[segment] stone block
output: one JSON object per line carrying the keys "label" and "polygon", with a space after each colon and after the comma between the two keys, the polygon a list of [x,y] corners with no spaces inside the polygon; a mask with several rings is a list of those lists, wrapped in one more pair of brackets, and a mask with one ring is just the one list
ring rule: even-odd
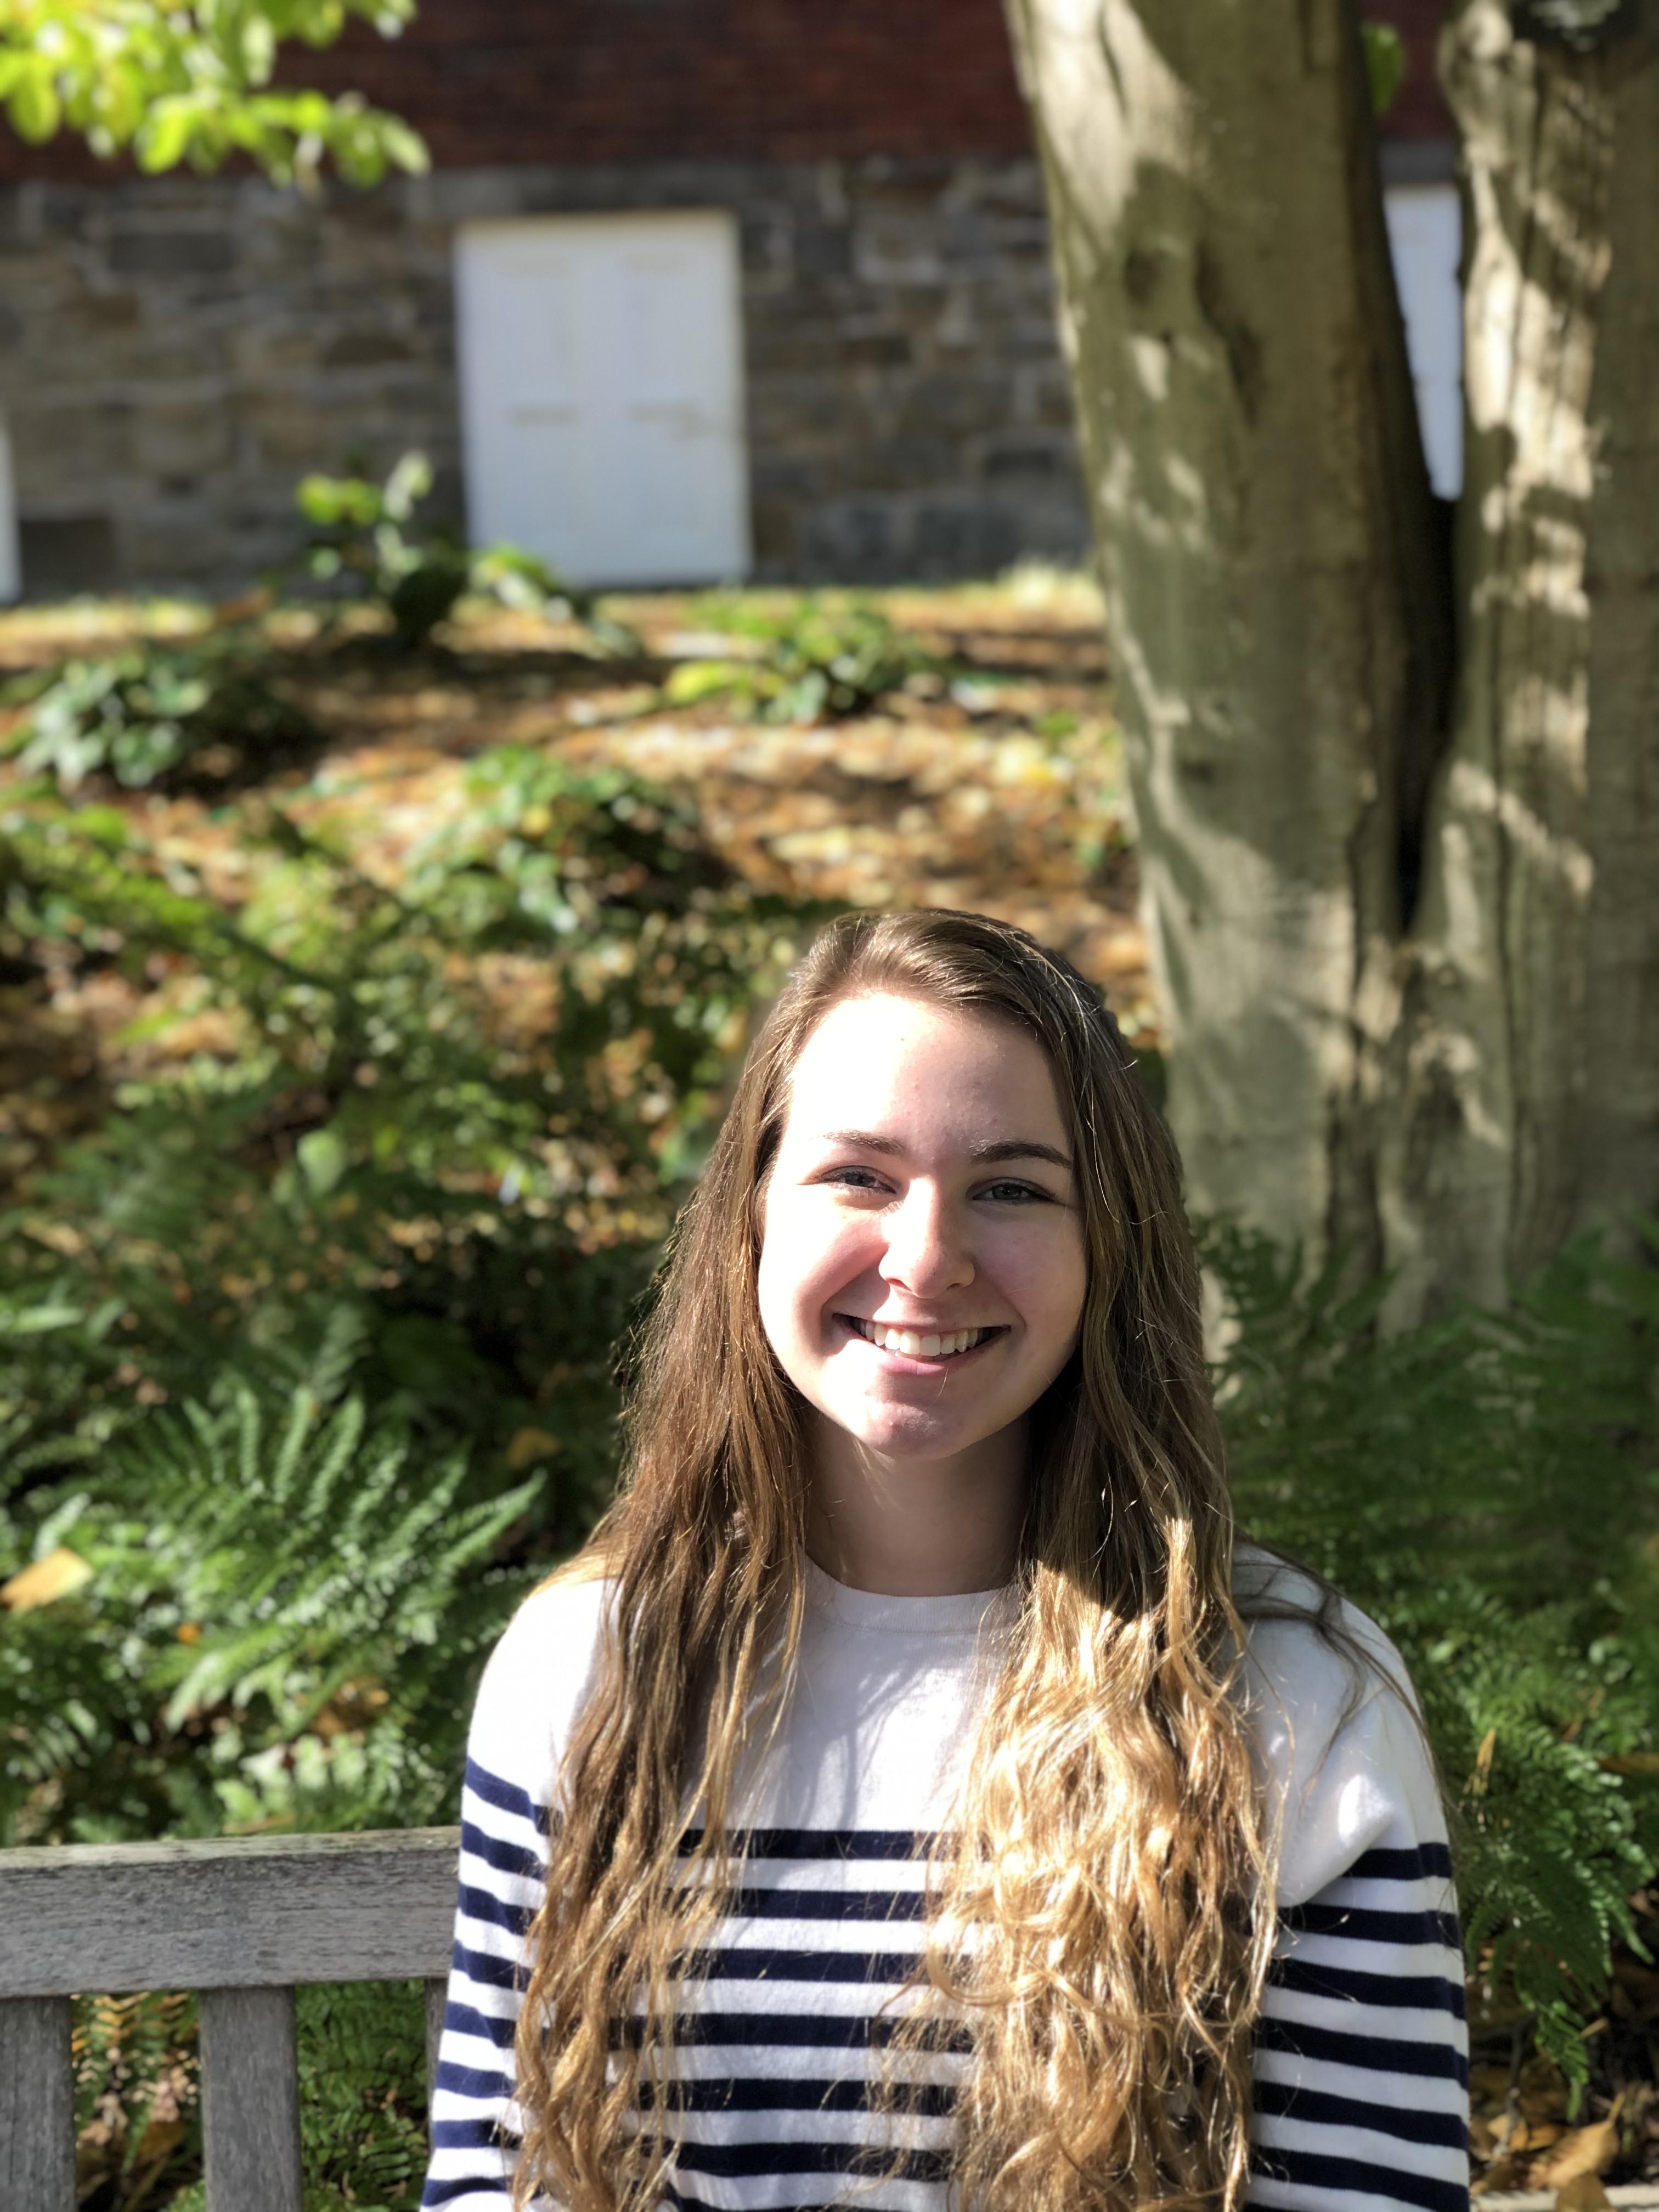
{"label": "stone block", "polygon": [[872,446],[866,465],[870,479],[887,489],[933,489],[961,475],[963,455],[958,443],[947,435],[914,431],[879,441]]}
{"label": "stone block", "polygon": [[918,377],[910,383],[905,393],[900,422],[906,430],[922,436],[945,435],[968,437],[997,428],[1006,420],[1007,392],[1006,379],[985,374],[976,366],[964,364],[961,373]]}
{"label": "stone block", "polygon": [[1078,459],[1073,441],[1053,436],[992,439],[986,443],[980,464],[986,481],[1000,490],[1035,485],[1048,490],[1055,486],[1075,487],[1078,477]]}
{"label": "stone block", "polygon": [[320,337],[317,326],[308,320],[293,327],[283,326],[267,318],[259,318],[228,335],[229,371],[241,383],[275,386],[307,376],[318,365]]}
{"label": "stone block", "polygon": [[78,398],[56,404],[47,396],[30,393],[14,404],[11,427],[21,491],[25,501],[33,496],[40,477],[49,470],[58,484],[85,483],[125,473],[131,465],[133,409],[131,402],[117,398],[88,403]]}
{"label": "stone block", "polygon": [[381,366],[392,362],[405,363],[414,357],[410,345],[404,339],[388,331],[363,330],[343,331],[327,344],[320,359],[325,368],[348,368]]}
{"label": "stone block", "polygon": [[909,365],[913,354],[913,343],[907,334],[899,329],[849,332],[840,345],[840,357],[850,365],[896,369]]}
{"label": "stone block", "polygon": [[947,268],[935,226],[927,221],[887,210],[860,213],[855,227],[853,248],[853,270],[862,282],[877,286],[936,287],[947,281]]}
{"label": "stone block", "polygon": [[152,586],[191,586],[208,583],[226,571],[224,532],[204,520],[186,520],[168,523],[153,518],[129,526],[122,531],[123,569],[128,577]]}
{"label": "stone block", "polygon": [[850,582],[874,582],[891,580],[902,573],[903,536],[902,513],[891,499],[873,496],[838,498],[806,510],[800,519],[796,544],[797,570],[807,580],[826,578]]}
{"label": "stone block", "polygon": [[44,517],[22,514],[18,526],[24,596],[34,599],[49,599],[108,588],[117,581],[118,570],[114,527],[108,514]]}
{"label": "stone block", "polygon": [[196,402],[145,402],[136,412],[133,432],[133,462],[139,472],[161,477],[201,475],[224,467],[232,459],[232,422],[222,394],[216,394]]}
{"label": "stone block", "polygon": [[137,291],[127,289],[117,291],[82,289],[53,318],[58,327],[67,336],[78,341],[97,343],[141,330],[143,320],[143,298]]}
{"label": "stone block", "polygon": [[237,264],[236,240],[229,231],[216,229],[180,228],[165,231],[133,230],[118,231],[110,241],[109,264],[117,273],[148,277],[227,275]]}
{"label": "stone block", "polygon": [[244,422],[252,434],[258,459],[268,465],[297,470],[331,472],[341,462],[343,437],[337,412],[322,402],[284,395],[263,397],[246,405]]}
{"label": "stone block", "polygon": [[850,276],[853,269],[853,236],[846,222],[833,223],[818,220],[807,220],[797,224],[793,240],[793,262],[796,276],[808,281]]}
{"label": "stone block", "polygon": [[911,548],[914,575],[927,580],[994,575],[1012,564],[1021,549],[1018,519],[1006,507],[988,500],[943,496],[921,501],[915,509]]}

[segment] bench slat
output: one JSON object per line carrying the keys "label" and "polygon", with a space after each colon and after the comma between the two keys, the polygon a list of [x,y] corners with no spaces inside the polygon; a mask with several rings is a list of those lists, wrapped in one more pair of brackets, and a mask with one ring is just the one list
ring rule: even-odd
{"label": "bench slat", "polygon": [[447,2007],[447,1979],[435,1978],[427,1980],[424,1990],[427,2075],[429,2109],[435,2088],[441,2033]]}
{"label": "bench slat", "polygon": [[0,1850],[0,1999],[176,1989],[219,1990],[435,1977],[448,1972],[459,1831],[447,1828],[341,1835],[263,1836],[111,1846],[66,1846]]}
{"label": "bench slat", "polygon": [[0,2203],[9,2212],[74,2212],[76,2203],[72,2052],[72,2008],[68,1996],[0,2002]]}
{"label": "bench slat", "polygon": [[205,1989],[200,1992],[201,2063],[205,2191],[208,2212],[304,2212],[295,1997],[293,1988]]}

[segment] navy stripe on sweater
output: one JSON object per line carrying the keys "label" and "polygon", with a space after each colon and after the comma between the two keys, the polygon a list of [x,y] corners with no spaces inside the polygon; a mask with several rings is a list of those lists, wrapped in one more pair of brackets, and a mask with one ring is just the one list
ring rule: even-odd
{"label": "navy stripe on sweater", "polygon": [[[960,2067],[972,2057],[972,2030],[963,2022],[931,2022],[901,2113],[878,2125],[920,2130],[888,2152],[859,2123],[879,2100],[877,2057],[900,2030],[899,2008],[885,2008],[915,1966],[916,1948],[872,1947],[870,1935],[885,1923],[918,1936],[926,1899],[909,1868],[927,1857],[935,1838],[919,1831],[770,1828],[737,1839],[744,1872],[709,1939],[681,1965],[688,2002],[669,2027],[683,2070],[640,2100],[672,2143],[663,2204],[675,2212],[806,2212],[845,2178],[892,2178],[911,2192],[905,2203],[943,2209]],[[1407,2212],[1466,2212],[1463,2111],[1445,2109],[1466,2085],[1460,1955],[1440,1845],[1366,1851],[1321,1894],[1286,1911],[1259,2033],[1253,2170],[1264,2189],[1287,2189],[1312,2212],[1338,2212],[1355,2195]],[[470,1821],[464,1834],[456,1942],[425,2212],[507,2212],[514,2136],[504,2122],[512,2095],[513,2012],[522,1988],[521,1937],[543,1881],[544,1808],[473,1761],[468,1787],[500,1820],[500,1833]],[[1398,1907],[1356,1887],[1419,1885]],[[1296,2015],[1309,2005],[1339,2005],[1341,2026]],[[618,2020],[612,2041],[637,2045],[642,2023]],[[1378,2138],[1401,2145],[1401,2160],[1381,2160]],[[754,1941],[789,1924],[793,1942]]]}

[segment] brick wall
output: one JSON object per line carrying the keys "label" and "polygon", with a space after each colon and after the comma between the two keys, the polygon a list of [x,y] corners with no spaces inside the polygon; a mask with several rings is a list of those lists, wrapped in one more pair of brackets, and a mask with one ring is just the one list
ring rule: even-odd
{"label": "brick wall", "polygon": [[706,158],[780,161],[927,154],[1018,153],[1029,150],[1029,130],[1016,86],[1000,0],[424,0],[415,26],[393,45],[362,32],[326,61],[328,82],[351,84],[418,123],[441,166]]}
{"label": "brick wall", "polygon": [[[335,48],[291,52],[286,74],[335,92],[352,89],[407,118],[425,134],[438,167],[704,160],[790,162],[884,155],[1011,155],[1030,151],[1030,126],[1016,86],[1001,0],[422,0],[414,24],[395,41],[355,23]],[[1433,45],[1447,0],[1365,0],[1365,13],[1395,22],[1407,38],[1411,61],[1404,89],[1384,125],[1386,135],[1414,138],[1449,136],[1450,126],[1434,81]],[[28,149],[0,125],[0,179],[89,179],[111,172],[65,143]]]}
{"label": "brick wall", "polygon": [[[1016,155],[1030,151],[1030,131],[1014,78],[1000,0],[422,0],[413,26],[391,42],[356,23],[337,46],[315,52],[300,46],[284,59],[287,76],[334,91],[354,89],[417,125],[441,168],[698,159],[787,162],[885,155]],[[0,178],[94,176],[99,167],[68,148],[25,149],[0,125]]]}
{"label": "brick wall", "polygon": [[1364,0],[1364,15],[1389,22],[1401,33],[1407,52],[1407,71],[1401,88],[1382,123],[1384,138],[1413,141],[1449,139],[1455,135],[1453,123],[1439,88],[1436,73],[1436,40],[1449,10],[1449,0]]}

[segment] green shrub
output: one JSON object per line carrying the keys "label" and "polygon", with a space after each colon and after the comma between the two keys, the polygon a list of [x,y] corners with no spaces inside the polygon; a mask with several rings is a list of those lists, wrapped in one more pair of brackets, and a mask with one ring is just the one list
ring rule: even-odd
{"label": "green shrub", "polygon": [[[247,896],[233,914],[112,810],[21,805],[8,823],[5,948],[16,958],[46,943],[143,969],[161,957],[182,986],[149,1026],[216,1018],[221,1048],[159,1060],[122,1085],[118,1112],[34,1180],[0,1224],[0,1577],[63,1548],[94,1568],[93,1580],[16,1619],[0,1669],[0,1734],[9,1765],[0,1816],[13,1839],[155,1834],[255,1819],[335,1826],[432,1819],[453,1801],[472,1655],[506,1616],[518,1571],[536,1571],[578,1542],[604,1500],[615,1462],[615,1358],[678,1198],[697,1164],[747,1008],[793,950],[805,913],[747,893],[706,853],[686,813],[623,775],[575,775],[538,751],[502,748],[472,763],[460,808],[388,884],[276,811],[249,815]],[[354,1497],[377,1501],[344,1571],[329,1547],[354,1522]],[[386,1702],[342,1713],[349,1686]]]}
{"label": "green shrub", "polygon": [[909,634],[897,628],[878,610],[858,602],[839,607],[808,596],[777,611],[740,599],[714,598],[698,603],[695,617],[704,628],[741,640],[747,649],[732,657],[690,659],[676,669],[665,689],[669,702],[684,705],[708,696],[726,696],[739,714],[771,722],[842,718],[866,712],[881,698],[917,675],[933,671],[939,664]]}
{"label": "green shrub", "polygon": [[423,1992],[420,1983],[313,1986],[299,1991],[297,2026],[307,2212],[414,2212],[419,2203],[427,2161]]}
{"label": "green shrub", "polygon": [[33,708],[16,740],[19,765],[27,771],[46,771],[64,793],[73,793],[88,775],[102,775],[129,789],[174,781],[214,748],[268,765],[282,755],[315,743],[320,734],[307,712],[270,681],[261,648],[243,632],[231,629],[167,644],[143,642],[94,659],[70,659],[36,688]]}
{"label": "green shrub", "polygon": [[439,526],[416,525],[415,510],[430,495],[434,474],[425,454],[410,451],[401,458],[382,485],[358,477],[307,475],[297,488],[296,504],[310,531],[295,568],[330,591],[380,609],[390,620],[397,646],[409,651],[425,645],[465,592],[485,594],[510,607],[562,612],[586,624],[600,649],[634,656],[642,648],[634,633],[606,614],[595,596],[565,585],[540,558],[510,546],[470,550],[453,532]]}

